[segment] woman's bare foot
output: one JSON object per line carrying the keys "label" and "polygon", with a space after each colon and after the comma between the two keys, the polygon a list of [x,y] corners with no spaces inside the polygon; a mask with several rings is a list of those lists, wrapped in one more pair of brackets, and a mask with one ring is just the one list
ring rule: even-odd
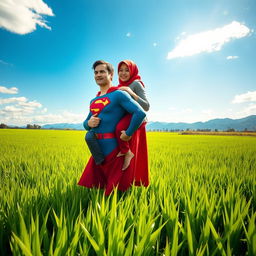
{"label": "woman's bare foot", "polygon": [[124,156],[126,154],[122,153],[121,154],[121,150],[117,155],[116,157]]}
{"label": "woman's bare foot", "polygon": [[134,156],[134,154],[129,150],[125,155],[124,159],[124,163],[122,169],[123,170],[127,169],[129,166],[131,161]]}

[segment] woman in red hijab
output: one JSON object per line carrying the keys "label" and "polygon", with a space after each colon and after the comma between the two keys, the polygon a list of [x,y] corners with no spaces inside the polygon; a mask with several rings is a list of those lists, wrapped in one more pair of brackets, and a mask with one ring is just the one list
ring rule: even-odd
{"label": "woman in red hijab", "polygon": [[[124,162],[122,170],[125,170],[124,178],[127,178],[127,181],[135,182],[135,185],[141,185],[141,183],[145,186],[147,186],[149,182],[148,177],[148,159],[147,152],[146,131],[145,127],[146,125],[146,121],[143,122],[134,135],[130,137],[125,134],[125,131],[129,125],[131,119],[131,115],[127,114],[118,124],[116,128],[116,137],[118,142],[119,150],[120,150],[118,156],[124,156]],[[133,61],[129,60],[123,60],[118,65],[118,72],[119,82],[118,89],[128,92],[131,96],[145,111],[149,111],[149,103],[146,97],[145,92],[145,86],[140,77],[138,73],[138,67]]]}

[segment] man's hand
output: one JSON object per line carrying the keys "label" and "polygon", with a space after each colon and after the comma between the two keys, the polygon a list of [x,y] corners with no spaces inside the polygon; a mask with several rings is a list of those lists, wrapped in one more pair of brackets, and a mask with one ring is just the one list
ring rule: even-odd
{"label": "man's hand", "polygon": [[98,117],[97,118],[97,113],[93,115],[92,115],[90,119],[88,121],[88,126],[92,128],[97,127],[99,124],[101,119]]}
{"label": "man's hand", "polygon": [[124,130],[122,131],[121,132],[120,139],[124,141],[129,141],[131,138],[131,136],[128,136]]}

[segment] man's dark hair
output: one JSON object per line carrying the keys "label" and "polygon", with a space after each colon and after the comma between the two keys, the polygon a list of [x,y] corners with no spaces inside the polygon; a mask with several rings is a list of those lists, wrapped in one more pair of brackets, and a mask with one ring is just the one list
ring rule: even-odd
{"label": "man's dark hair", "polygon": [[94,63],[92,67],[94,69],[95,71],[95,69],[98,65],[102,65],[102,64],[106,65],[106,67],[109,73],[112,74],[114,73],[114,69],[112,65],[112,64],[109,63],[103,60],[99,60],[95,62]]}

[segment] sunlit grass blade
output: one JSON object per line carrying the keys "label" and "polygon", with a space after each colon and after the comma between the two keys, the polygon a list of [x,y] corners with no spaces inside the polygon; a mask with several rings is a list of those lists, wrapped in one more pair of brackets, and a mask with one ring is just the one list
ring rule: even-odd
{"label": "sunlit grass blade", "polygon": [[22,253],[26,256],[33,256],[33,254],[31,252],[30,248],[25,245],[27,244],[23,243],[23,242],[20,238],[13,233],[12,235],[16,243],[18,244],[21,249]]}

